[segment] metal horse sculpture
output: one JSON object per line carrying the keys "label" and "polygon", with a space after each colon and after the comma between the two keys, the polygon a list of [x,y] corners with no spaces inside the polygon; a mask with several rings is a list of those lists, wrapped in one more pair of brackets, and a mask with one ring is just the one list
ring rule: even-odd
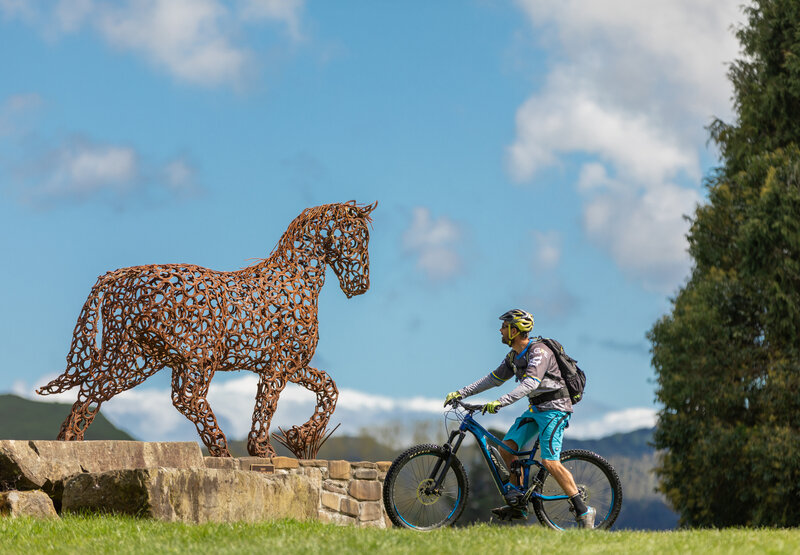
{"label": "metal horse sculpture", "polygon": [[317,402],[314,414],[303,426],[289,428],[279,440],[298,456],[315,456],[339,394],[334,382],[325,372],[309,366],[318,342],[317,302],[328,264],[333,269],[347,298],[364,293],[369,287],[368,249],[370,213],[378,203],[361,207],[353,201],[306,209],[292,222],[269,257],[239,271],[219,272],[192,265],[179,264],[138,266],[116,270],[98,278],[78,318],[65,373],[38,390],[41,395],[60,393],[80,385],[77,401],[61,427],[58,440],[81,440],[103,402],[137,385],[166,366],[172,369],[172,404],[194,424],[212,456],[230,456],[226,439],[207,400],[210,382],[216,372],[247,370],[259,374],[252,428],[248,436],[248,453],[265,458],[275,454],[268,431],[280,394],[289,381],[316,392]]}

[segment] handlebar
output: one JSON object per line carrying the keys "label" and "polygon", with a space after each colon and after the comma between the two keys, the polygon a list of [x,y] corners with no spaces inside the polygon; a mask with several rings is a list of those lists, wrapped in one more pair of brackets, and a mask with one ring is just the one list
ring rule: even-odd
{"label": "handlebar", "polygon": [[479,411],[483,411],[485,404],[475,404],[465,403],[459,399],[455,399],[449,403],[453,406],[459,406],[464,409],[470,413],[478,412]]}

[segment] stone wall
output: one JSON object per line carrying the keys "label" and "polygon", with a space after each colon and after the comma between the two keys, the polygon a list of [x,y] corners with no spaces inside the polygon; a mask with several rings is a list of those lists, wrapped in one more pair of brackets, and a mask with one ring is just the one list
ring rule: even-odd
{"label": "stone wall", "polygon": [[[334,524],[385,528],[392,526],[383,508],[382,487],[390,462],[363,462],[302,460],[286,457],[267,459],[253,457],[233,458],[203,458],[196,443],[160,443],[97,441],[73,442],[0,440],[0,517],[31,516],[55,516],[57,512],[112,512],[168,521],[209,522],[257,521],[285,518],[321,521]],[[42,508],[42,502],[52,505],[53,509]]]}
{"label": "stone wall", "polygon": [[382,528],[391,527],[391,523],[383,507],[382,494],[383,482],[391,462],[351,462],[340,460],[302,460],[286,457],[277,457],[273,459],[262,459],[253,457],[233,458],[223,458],[205,457],[207,467],[258,472],[261,467],[270,464],[273,468],[264,469],[279,475],[299,475],[308,477],[319,493],[317,516],[321,521],[338,524],[377,527]]}

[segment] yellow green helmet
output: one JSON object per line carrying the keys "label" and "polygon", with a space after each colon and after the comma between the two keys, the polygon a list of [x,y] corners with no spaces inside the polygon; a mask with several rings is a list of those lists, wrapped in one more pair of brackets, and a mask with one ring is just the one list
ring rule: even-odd
{"label": "yellow green helmet", "polygon": [[525,311],[518,309],[511,309],[500,316],[500,320],[514,326],[521,332],[528,333],[534,328],[534,320],[533,315]]}

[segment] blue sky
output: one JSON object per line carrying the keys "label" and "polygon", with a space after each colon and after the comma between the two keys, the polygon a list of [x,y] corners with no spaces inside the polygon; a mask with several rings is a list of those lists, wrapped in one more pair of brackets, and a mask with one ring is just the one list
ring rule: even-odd
{"label": "blue sky", "polygon": [[[629,0],[383,2],[276,0],[130,0],[113,3],[83,0],[29,2],[0,0],[0,390],[32,397],[34,387],[62,372],[77,314],[97,276],[119,267],[183,261],[219,270],[236,270],[269,253],[290,221],[305,207],[338,201],[378,202],[370,244],[372,287],[365,295],[347,300],[330,274],[320,300],[320,341],[314,363],[331,374],[342,392],[335,418],[347,432],[399,418],[409,422],[440,417],[443,396],[492,370],[506,352],[499,340],[498,315],[517,306],[534,312],[537,332],[559,339],[590,375],[586,401],[579,405],[571,429],[576,436],[595,436],[652,424],[656,408],[646,332],[669,307],[668,300],[688,274],[684,216],[703,200],[702,177],[717,162],[704,129],[713,116],[732,117],[726,67],[739,53],[731,28],[742,19],[738,2],[672,0],[657,5]],[[103,405],[104,414],[142,439],[194,439],[193,427],[170,405],[167,372]],[[210,399],[229,437],[247,434],[256,377],[233,372],[215,377]],[[278,409],[277,425],[301,424],[311,411],[308,393],[290,388]],[[519,410],[496,416],[500,427]],[[56,400],[72,402],[75,391]]]}

